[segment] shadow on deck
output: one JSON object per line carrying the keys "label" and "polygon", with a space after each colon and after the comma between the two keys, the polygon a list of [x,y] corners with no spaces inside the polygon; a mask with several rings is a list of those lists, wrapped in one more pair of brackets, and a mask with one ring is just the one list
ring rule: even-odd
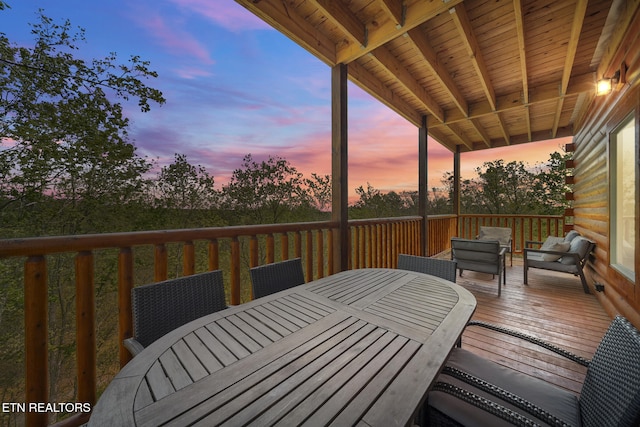
{"label": "shadow on deck", "polygon": [[[497,279],[488,274],[465,271],[462,277],[457,276],[457,283],[473,293],[477,300],[477,309],[472,318],[525,332],[546,340],[584,357],[591,359],[611,320],[594,295],[585,294],[579,278],[571,275],[536,269],[529,269],[529,285],[523,284],[523,268],[521,259],[514,257],[513,266],[507,265],[507,280],[500,298],[497,294]],[[498,363],[545,380],[572,391],[579,392],[586,372],[585,368],[532,344],[478,327],[468,327],[464,332],[462,342],[463,347]]]}

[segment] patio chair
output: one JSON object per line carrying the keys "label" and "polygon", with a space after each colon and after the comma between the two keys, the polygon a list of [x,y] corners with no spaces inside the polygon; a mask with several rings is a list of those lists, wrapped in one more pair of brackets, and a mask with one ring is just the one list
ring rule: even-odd
{"label": "patio chair", "polygon": [[456,272],[457,264],[455,261],[426,257],[416,256],[404,254],[399,254],[398,259],[398,269],[424,273],[436,276],[455,283],[456,281]]}
{"label": "patio chair", "polygon": [[123,341],[129,352],[134,356],[159,338],[180,326],[205,315],[222,310],[226,308],[225,296],[222,272],[218,270],[168,280],[132,288],[132,301],[134,336]]}
{"label": "patio chair", "polygon": [[510,254],[510,265],[513,266],[513,250],[512,229],[508,227],[481,226],[478,234],[475,239],[482,240],[486,240],[493,241],[498,240],[502,248],[506,249],[506,252]]}
{"label": "patio chair", "polygon": [[[523,269],[524,275],[524,284],[528,284],[528,272],[529,268],[535,268],[568,273],[579,276],[585,293],[590,293],[584,272],[584,268],[589,256],[595,247],[595,243],[583,237],[576,231],[572,229],[564,238],[550,236],[543,242],[526,241],[524,250],[524,265]],[[538,249],[531,248],[533,245],[543,245]]]}
{"label": "patio chair", "polygon": [[482,326],[532,342],[587,367],[586,377],[579,395],[542,380],[518,372],[490,361],[463,349],[455,348],[428,396],[424,416],[434,425],[464,426],[477,425],[495,426],[504,425],[563,425],[593,427],[615,426],[620,427],[640,426],[640,332],[622,317],[618,316],[612,322],[597,349],[591,362],[537,338],[482,322],[472,322],[468,324]]}
{"label": "patio chair", "polygon": [[301,259],[293,259],[251,268],[250,273],[252,284],[254,298],[259,298],[306,283],[305,282]]}
{"label": "patio chair", "polygon": [[501,246],[499,241],[490,241],[455,238],[451,238],[451,253],[452,259],[456,262],[460,277],[464,270],[468,270],[498,275],[498,296],[500,296],[504,277],[504,282],[506,282],[505,248]]}

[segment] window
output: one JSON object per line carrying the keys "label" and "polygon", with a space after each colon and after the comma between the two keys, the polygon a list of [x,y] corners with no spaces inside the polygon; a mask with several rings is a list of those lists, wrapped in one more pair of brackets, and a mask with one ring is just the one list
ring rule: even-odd
{"label": "window", "polygon": [[635,280],[634,266],[635,252],[635,218],[637,201],[636,196],[637,171],[636,166],[635,118],[633,114],[623,122],[611,135],[610,164],[611,189],[610,226],[610,265],[632,281]]}

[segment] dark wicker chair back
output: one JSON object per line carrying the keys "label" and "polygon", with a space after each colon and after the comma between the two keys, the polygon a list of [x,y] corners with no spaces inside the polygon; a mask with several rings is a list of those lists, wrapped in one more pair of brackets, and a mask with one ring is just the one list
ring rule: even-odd
{"label": "dark wicker chair back", "polygon": [[306,283],[305,282],[301,259],[297,258],[294,259],[260,266],[250,269],[250,274],[252,283],[254,298],[259,298]]}
{"label": "dark wicker chair back", "polygon": [[132,288],[132,300],[134,331],[134,340],[146,347],[165,334],[180,326],[205,315],[222,310],[226,308],[224,287],[222,274],[220,270],[208,272]]}
{"label": "dark wicker chair back", "polygon": [[640,426],[640,332],[625,319],[617,316],[612,323],[595,353],[590,363],[580,396],[580,410],[584,427],[613,426]]}
{"label": "dark wicker chair back", "polygon": [[511,425],[527,426],[534,425],[574,425],[586,427],[636,427],[640,425],[640,332],[625,318],[618,316],[611,323],[593,357],[590,361],[537,337],[480,321],[470,321],[467,327],[478,326],[525,340],[587,367],[587,372],[579,398],[558,386],[514,372],[509,368],[500,366],[464,349],[458,348],[453,350],[447,363],[429,395],[425,418],[431,426],[460,426],[469,424],[472,420],[479,425],[496,425],[505,420]]}
{"label": "dark wicker chair back", "polygon": [[398,269],[424,273],[436,276],[455,283],[456,281],[456,262],[451,260],[447,260],[425,257],[403,254],[399,254],[398,259]]}

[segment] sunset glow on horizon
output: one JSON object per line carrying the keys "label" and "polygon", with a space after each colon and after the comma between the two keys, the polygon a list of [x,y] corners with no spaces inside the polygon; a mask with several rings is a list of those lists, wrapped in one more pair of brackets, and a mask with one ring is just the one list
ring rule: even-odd
{"label": "sunset glow on horizon", "polygon": [[[330,68],[233,1],[183,0],[88,2],[84,0],[7,0],[10,8],[0,12],[0,29],[14,44],[33,46],[29,23],[36,23],[38,8],[58,24],[69,18],[74,28],[81,27],[86,30],[86,42],[76,54],[85,59],[102,58],[115,51],[121,64],[134,54],[151,62],[150,68],[158,72],[159,78],[145,83],[162,91],[168,102],[162,106],[153,105],[150,112],[141,114],[135,102],[125,104],[125,114],[131,121],[129,134],[139,153],[157,161],[158,167],[171,163],[176,153],[185,155],[190,163],[204,166],[215,179],[218,188],[227,183],[233,170],[239,168],[245,155],[250,154],[258,161],[273,155],[284,158],[307,178],[313,173],[327,175],[331,173],[331,75]],[[418,129],[356,86],[349,83],[349,159],[348,184],[351,201],[355,196],[355,188],[369,184],[381,191],[418,190]],[[472,178],[476,167],[495,159],[523,161],[529,166],[548,160],[551,152],[560,150],[571,138],[555,140],[461,154],[462,177]],[[444,173],[453,170],[453,154],[430,138],[429,143],[429,188],[440,187]]]}

